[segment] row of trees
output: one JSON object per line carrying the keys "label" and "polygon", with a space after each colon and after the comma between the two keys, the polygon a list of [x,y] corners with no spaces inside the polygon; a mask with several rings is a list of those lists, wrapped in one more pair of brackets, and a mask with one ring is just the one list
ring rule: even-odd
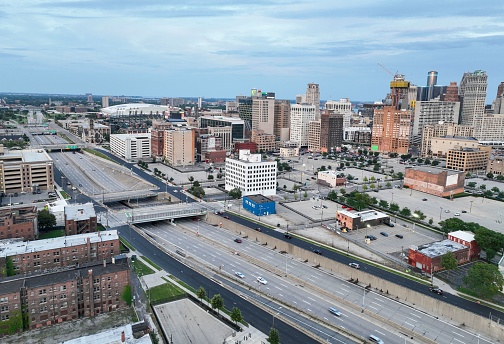
{"label": "row of trees", "polygon": [[[498,199],[504,199],[504,191],[502,191],[497,187],[493,187],[489,190],[487,190],[486,184],[482,184],[478,187],[481,192],[483,192],[483,196],[488,197],[495,197]],[[468,188],[476,189],[477,182],[468,182],[467,185]]]}

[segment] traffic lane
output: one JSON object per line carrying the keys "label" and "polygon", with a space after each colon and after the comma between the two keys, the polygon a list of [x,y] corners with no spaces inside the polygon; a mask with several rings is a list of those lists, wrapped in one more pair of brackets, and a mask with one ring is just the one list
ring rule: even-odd
{"label": "traffic lane", "polygon": [[[420,283],[386,271],[364,262],[360,262],[361,269],[373,275],[404,287],[418,292],[431,297],[433,296],[428,287]],[[502,319],[504,318],[504,312],[498,311],[482,305],[451,294],[444,293],[442,301],[487,318],[490,313]],[[262,232],[281,240],[285,241],[309,251],[313,251],[314,245],[305,241],[292,237],[292,239],[283,238],[283,233],[261,226]],[[341,263],[346,264],[356,261],[345,255],[325,248],[323,246],[315,247],[320,250],[323,256]],[[224,216],[228,216],[230,220],[253,229],[261,225],[230,213],[225,213]]]}
{"label": "traffic lane", "polygon": [[[212,296],[218,293],[223,297],[226,309],[239,308],[243,315],[246,321],[267,335],[271,327],[272,316],[266,312],[203,276],[198,274],[175,259],[171,258],[133,230],[126,226],[116,228],[121,236],[128,241],[140,252],[162,268],[187,284],[197,290],[200,286],[204,287],[208,295]],[[318,343],[318,342],[280,320],[276,318],[275,327],[279,332],[282,343]],[[131,237],[131,241],[127,240]]]}

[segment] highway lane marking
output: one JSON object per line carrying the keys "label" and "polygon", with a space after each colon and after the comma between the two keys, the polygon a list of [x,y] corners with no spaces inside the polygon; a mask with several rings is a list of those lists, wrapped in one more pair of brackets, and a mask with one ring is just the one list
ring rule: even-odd
{"label": "highway lane marking", "polygon": [[452,332],[455,334],[459,336],[464,337],[464,336],[456,332]]}
{"label": "highway lane marking", "polygon": [[306,297],[309,299],[313,301],[314,302],[318,302],[316,300],[310,297]]}
{"label": "highway lane marking", "polygon": [[291,301],[295,304],[297,304],[297,302],[295,301]]}
{"label": "highway lane marking", "polygon": [[312,310],[308,308],[305,308],[310,312],[312,312]]}
{"label": "highway lane marking", "polygon": [[327,322],[329,319],[325,317],[324,318]]}
{"label": "highway lane marking", "polygon": [[458,342],[463,343],[465,344],[466,343],[462,341],[457,339],[458,338],[454,338],[452,339]]}
{"label": "highway lane marking", "polygon": [[279,284],[285,288],[288,288],[288,286],[284,284],[281,283]]}
{"label": "highway lane marking", "polygon": [[307,302],[309,301],[303,300],[302,301],[309,305],[311,305],[311,303]]}
{"label": "highway lane marking", "polygon": [[375,331],[384,336],[385,336],[385,334],[377,330],[375,330]]}
{"label": "highway lane marking", "polygon": [[351,292],[350,291],[343,288],[340,289],[347,293]]}
{"label": "highway lane marking", "polygon": [[413,313],[410,313],[410,315],[414,316],[420,319],[422,318],[422,317]]}
{"label": "highway lane marking", "polygon": [[278,295],[281,297],[283,297],[283,295],[279,293]]}
{"label": "highway lane marking", "polygon": [[275,285],[275,289],[276,288],[279,290],[283,290],[283,289]]}
{"label": "highway lane marking", "polygon": [[404,322],[404,324],[406,324],[412,327],[416,326],[412,324],[407,322]]}
{"label": "highway lane marking", "polygon": [[384,305],[377,303],[373,301],[371,303],[381,307],[382,306]]}
{"label": "highway lane marking", "polygon": [[334,291],[339,294],[344,295],[344,294],[338,291]]}
{"label": "highway lane marking", "polygon": [[378,309],[370,305],[367,307],[375,310],[379,310]]}
{"label": "highway lane marking", "polygon": [[409,317],[406,318],[412,321],[416,322],[418,321]]}

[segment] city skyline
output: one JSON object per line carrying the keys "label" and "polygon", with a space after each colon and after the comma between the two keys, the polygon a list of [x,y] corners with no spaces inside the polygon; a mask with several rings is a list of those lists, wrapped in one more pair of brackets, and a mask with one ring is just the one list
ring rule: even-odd
{"label": "city skyline", "polygon": [[274,92],[279,99],[294,99],[296,95],[305,92],[306,84],[313,82],[320,85],[321,99],[382,100],[389,90],[388,84],[392,77],[378,63],[382,64],[393,73],[399,72],[416,85],[425,86],[429,70],[439,71],[438,85],[448,85],[451,80],[460,83],[463,73],[481,69],[488,73],[487,103],[491,102],[501,81],[499,58],[504,49],[500,43],[504,35],[503,4],[497,1],[490,1],[483,5],[468,1],[407,3],[364,1],[348,4],[328,0],[306,1],[285,0],[250,2],[220,0],[216,2],[185,1],[183,6],[170,5],[158,0],[140,1],[48,1],[32,0],[17,4],[0,0],[1,35],[0,52],[3,81],[1,92],[82,94],[139,95],[147,97],[201,96],[207,98],[232,98],[237,95],[248,95],[251,88]]}

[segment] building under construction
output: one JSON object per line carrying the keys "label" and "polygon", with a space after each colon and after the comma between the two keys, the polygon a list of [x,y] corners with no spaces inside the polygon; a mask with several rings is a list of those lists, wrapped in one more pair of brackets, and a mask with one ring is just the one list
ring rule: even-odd
{"label": "building under construction", "polygon": [[381,152],[390,153],[407,154],[409,149],[409,143],[411,123],[411,112],[408,108],[408,104],[402,104],[408,100],[407,95],[410,83],[404,79],[404,75],[395,73],[393,80],[390,83],[390,105],[384,105],[383,108],[374,110],[371,144],[371,150]]}

